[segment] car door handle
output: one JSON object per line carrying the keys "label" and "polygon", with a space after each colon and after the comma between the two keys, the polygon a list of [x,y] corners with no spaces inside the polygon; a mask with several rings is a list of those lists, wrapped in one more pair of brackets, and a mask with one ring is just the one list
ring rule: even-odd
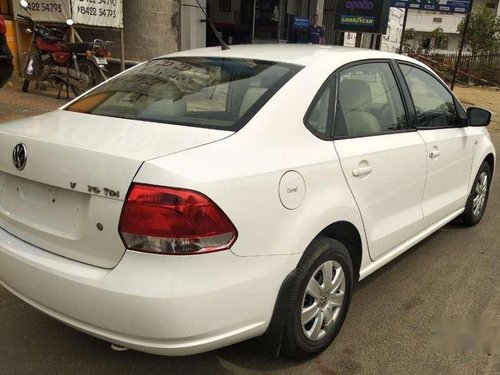
{"label": "car door handle", "polygon": [[352,173],[354,177],[359,177],[370,174],[372,171],[373,170],[371,166],[366,166],[368,167],[360,167],[353,170]]}
{"label": "car door handle", "polygon": [[433,159],[438,157],[440,155],[440,151],[438,150],[434,150],[429,153],[429,157]]}

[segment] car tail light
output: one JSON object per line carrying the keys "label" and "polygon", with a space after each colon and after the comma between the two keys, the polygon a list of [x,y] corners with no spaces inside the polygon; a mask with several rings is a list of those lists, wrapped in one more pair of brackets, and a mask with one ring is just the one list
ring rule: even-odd
{"label": "car tail light", "polygon": [[120,220],[119,232],[126,247],[132,250],[163,254],[195,254],[226,250],[236,241],[237,231],[229,219],[215,203],[201,193],[189,190],[140,184],[133,184],[125,201]]}

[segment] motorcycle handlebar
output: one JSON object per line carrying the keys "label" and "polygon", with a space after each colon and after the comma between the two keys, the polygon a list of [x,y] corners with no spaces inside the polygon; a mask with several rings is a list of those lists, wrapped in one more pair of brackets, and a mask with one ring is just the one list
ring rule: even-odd
{"label": "motorcycle handlebar", "polygon": [[31,17],[28,16],[18,15],[19,18],[29,21],[33,21]]}

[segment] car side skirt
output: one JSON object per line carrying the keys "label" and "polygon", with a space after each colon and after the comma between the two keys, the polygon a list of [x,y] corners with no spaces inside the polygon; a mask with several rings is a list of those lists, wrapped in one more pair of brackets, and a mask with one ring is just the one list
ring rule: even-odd
{"label": "car side skirt", "polygon": [[465,208],[462,208],[458,210],[440,220],[406,241],[394,248],[381,258],[365,267],[360,270],[360,276],[359,280],[361,280],[377,270],[397,257],[424,239],[457,217],[463,212]]}

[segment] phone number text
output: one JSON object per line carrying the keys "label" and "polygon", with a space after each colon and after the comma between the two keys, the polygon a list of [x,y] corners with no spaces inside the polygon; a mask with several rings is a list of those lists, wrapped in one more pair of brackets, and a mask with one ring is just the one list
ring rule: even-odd
{"label": "phone number text", "polygon": [[[56,12],[60,13],[62,12],[62,8],[61,4],[38,2],[30,2],[28,5],[28,10],[35,12]],[[106,0],[101,0],[104,1]]]}

